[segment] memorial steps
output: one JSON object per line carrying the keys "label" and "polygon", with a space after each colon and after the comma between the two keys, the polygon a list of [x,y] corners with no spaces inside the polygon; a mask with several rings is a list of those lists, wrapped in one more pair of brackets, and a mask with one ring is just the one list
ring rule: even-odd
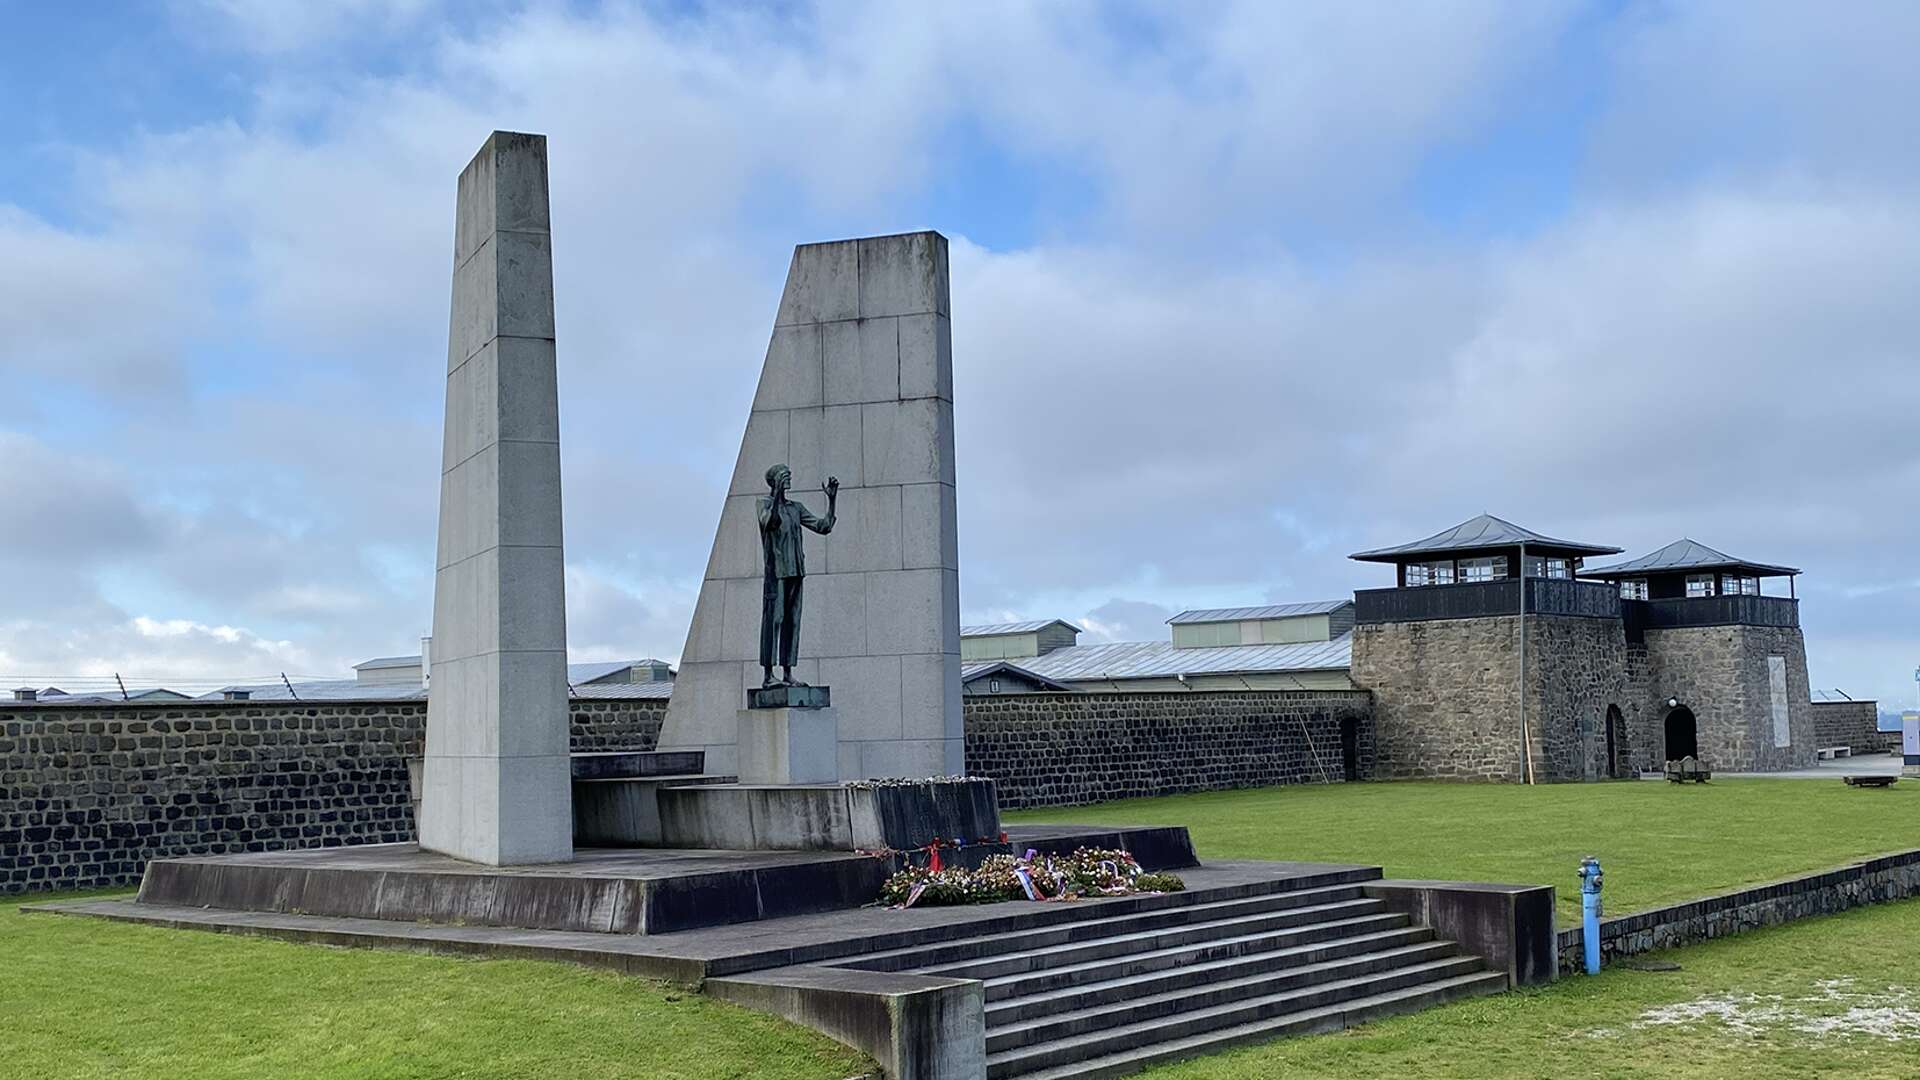
{"label": "memorial steps", "polygon": [[1364,891],[1379,871],[1353,867],[1332,885],[1313,879],[1279,879],[1254,886],[1179,894],[1174,905],[1136,911],[1087,911],[1087,918],[861,955],[832,966],[983,981],[985,987],[987,1076],[1118,1076],[1155,1063],[1288,1035],[1323,1032],[1460,998],[1506,990],[1507,978]]}

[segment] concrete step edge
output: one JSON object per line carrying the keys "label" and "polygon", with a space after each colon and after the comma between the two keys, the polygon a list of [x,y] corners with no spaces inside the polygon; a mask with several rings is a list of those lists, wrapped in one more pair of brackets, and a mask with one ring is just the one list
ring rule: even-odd
{"label": "concrete step edge", "polygon": [[1430,927],[1416,925],[1404,926],[1297,944],[1282,944],[1294,932],[1282,931],[1172,947],[1151,952],[1094,960],[1081,964],[1011,974],[985,980],[987,1002],[1015,1002],[1029,996],[1073,989],[1089,981],[1097,983],[1113,977],[1100,974],[1129,966],[1141,967],[1140,976],[1168,973],[1171,969],[1186,972],[1205,965],[1223,965],[1300,957],[1320,953],[1346,955],[1372,947],[1419,944],[1436,940]]}
{"label": "concrete step edge", "polygon": [[1420,985],[1247,1024],[1141,1046],[1075,1062],[1033,1070],[1021,1070],[1009,1055],[996,1062],[990,1055],[988,1075],[995,1079],[1018,1076],[1038,1080],[1089,1080],[1133,1074],[1151,1066],[1289,1036],[1329,1032],[1470,997],[1500,992],[1506,987],[1504,977],[1495,971]]}
{"label": "concrete step edge", "polygon": [[1255,927],[1250,924],[1267,921],[1267,915],[1227,923],[1165,929],[1140,934],[1090,940],[1021,953],[1000,954],[912,969],[915,973],[948,977],[985,979],[1001,975],[1036,972],[1091,961],[1147,954],[1169,948],[1227,941],[1259,939],[1268,935],[1292,933],[1306,941],[1327,940],[1347,934],[1409,925],[1408,917],[1402,913],[1375,908],[1320,914],[1333,916]]}
{"label": "concrete step edge", "polygon": [[[988,1056],[1022,1047],[1059,1045],[1090,1034],[1100,1039],[1137,1027],[1204,1025],[1200,1030],[1257,1022],[1270,1016],[1300,1011],[1485,971],[1478,958],[1458,955],[1428,962],[1397,966],[1263,993],[1265,978],[1256,977],[1071,1012],[987,1032]],[[1231,993],[1226,1000],[1208,1000],[1224,991]],[[1181,1006],[1202,1001],[1208,1002],[1192,1009]]]}
{"label": "concrete step edge", "polygon": [[[1275,987],[1306,986],[1333,981],[1342,972],[1377,972],[1418,963],[1463,958],[1455,942],[1435,939],[1314,958],[1295,963],[1274,963],[1276,955],[1271,953],[1204,963],[1169,971],[1161,971],[1078,984],[1058,990],[990,1003],[985,1012],[989,1032],[1067,1015],[1109,1004],[1142,1003],[1184,993],[1215,992],[1226,986],[1267,982]],[[1336,950],[1325,943],[1312,947],[1328,953]]]}
{"label": "concrete step edge", "polygon": [[[1154,930],[1193,926],[1298,911],[1332,904],[1370,901],[1356,883],[1235,898],[1102,917],[1087,913],[1089,917],[1055,925],[1003,933],[975,935],[929,946],[913,947],[864,956],[842,966],[873,968],[877,964],[900,960],[911,961],[903,970],[920,970],[936,964],[960,962],[1150,932]],[[929,955],[948,950],[972,953],[966,957],[928,959]]]}
{"label": "concrete step edge", "polygon": [[808,956],[804,962],[890,971],[881,965],[893,959],[911,958],[929,946],[1057,928],[1082,922],[1096,922],[1138,914],[1185,909],[1208,904],[1302,892],[1363,886],[1378,877],[1378,868],[1358,868],[1299,878],[1283,878],[1196,889],[1178,893],[1157,894],[1100,901],[1097,911],[1071,904],[1024,904],[1024,909],[976,922],[874,935],[863,943],[868,946],[835,956]]}

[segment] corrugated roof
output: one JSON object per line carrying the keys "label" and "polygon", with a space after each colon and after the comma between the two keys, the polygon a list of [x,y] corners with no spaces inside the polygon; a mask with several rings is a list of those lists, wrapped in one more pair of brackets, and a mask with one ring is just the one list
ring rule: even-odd
{"label": "corrugated roof", "polygon": [[1420,541],[1355,553],[1350,558],[1363,561],[1393,562],[1416,556],[1454,551],[1513,546],[1524,544],[1554,548],[1582,555],[1619,554],[1622,548],[1558,539],[1541,534],[1488,514],[1483,514]]}
{"label": "corrugated roof", "polygon": [[567,677],[569,682],[575,684],[583,683],[627,670],[644,663],[644,661],[604,661],[600,662],[572,663],[567,664]]}
{"label": "corrugated roof", "polygon": [[227,691],[246,691],[252,701],[393,701],[426,699],[427,689],[416,684],[408,683],[382,685],[362,683],[353,679],[340,680],[320,680],[292,683],[292,693],[282,682],[230,685],[199,696],[197,700],[221,700]]}
{"label": "corrugated roof", "polygon": [[[664,661],[649,658],[637,660],[568,663],[568,680],[575,683],[586,682],[635,667],[666,666]],[[376,658],[354,666],[354,671],[416,667],[420,666],[423,658],[417,655]]]}
{"label": "corrugated roof", "polygon": [[1170,625],[1271,619],[1330,613],[1353,603],[1352,599],[1219,609],[1197,609],[1184,611],[1167,620]]}
{"label": "corrugated roof", "polygon": [[979,677],[1002,673],[1024,678],[1038,684],[1047,689],[1063,691],[1074,691],[1073,687],[1033,671],[1025,666],[1004,660],[968,662],[962,665],[961,678],[963,683]]}
{"label": "corrugated roof", "polygon": [[1021,667],[1048,678],[1067,682],[1100,679],[1165,678],[1183,674],[1244,674],[1348,669],[1351,665],[1351,634],[1344,634],[1330,641],[1190,648],[1176,648],[1169,642],[1141,642],[1088,644],[1059,649],[1040,657],[1022,658]]}
{"label": "corrugated roof", "polygon": [[1799,569],[1779,565],[1759,563],[1737,558],[1687,538],[1681,538],[1643,557],[1610,566],[1581,570],[1580,577],[1608,578],[1684,570],[1741,569],[1753,572],[1755,576],[1779,576],[1799,574]]}
{"label": "corrugated roof", "polygon": [[[197,700],[221,700],[225,692],[231,690],[248,690],[251,700],[264,701],[389,701],[424,700],[429,694],[425,688],[414,685],[370,685],[351,680],[322,680],[294,683],[291,695],[286,686],[280,683],[229,686],[200,696]],[[576,687],[572,697],[577,700],[670,698],[673,685],[670,681],[643,683],[587,685]]]}
{"label": "corrugated roof", "polygon": [[1076,634],[1082,632],[1079,627],[1060,619],[1044,619],[1000,624],[986,624],[961,626],[961,636],[966,637],[995,636],[1012,634],[1031,633],[1056,625],[1065,626]]}
{"label": "corrugated roof", "polygon": [[572,696],[576,699],[594,700],[617,699],[667,699],[671,697],[674,685],[670,680],[655,682],[599,684],[576,687]]}

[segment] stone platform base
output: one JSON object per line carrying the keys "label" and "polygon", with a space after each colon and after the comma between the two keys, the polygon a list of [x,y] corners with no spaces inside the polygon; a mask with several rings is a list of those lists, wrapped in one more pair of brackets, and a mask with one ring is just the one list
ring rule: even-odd
{"label": "stone platform base", "polygon": [[[571,862],[501,868],[465,862],[420,850],[412,843],[160,860],[150,863],[138,897],[141,905],[575,932],[654,934],[859,907],[873,901],[887,877],[910,862],[906,855],[878,857],[836,852],[740,852],[668,850],[580,850]],[[1176,869],[1196,865],[1186,829],[1162,827],[1109,831],[1071,827],[1014,829],[1014,846],[1063,853],[1082,846],[1124,847],[1149,869]]]}
{"label": "stone platform base", "polygon": [[994,786],[991,780],[796,785],[723,784],[696,786],[661,786],[656,793],[661,846],[692,849],[859,851],[915,850],[937,841],[955,846],[997,841],[1001,831]]}
{"label": "stone platform base", "polygon": [[834,710],[825,707],[787,708],[754,707],[737,711],[737,770],[742,781],[752,784],[812,784],[831,783],[838,780],[838,728]]}

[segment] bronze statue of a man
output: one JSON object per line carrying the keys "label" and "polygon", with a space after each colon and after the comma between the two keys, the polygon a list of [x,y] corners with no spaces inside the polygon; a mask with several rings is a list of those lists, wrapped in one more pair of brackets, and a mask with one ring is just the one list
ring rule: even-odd
{"label": "bronze statue of a man", "polygon": [[[758,500],[758,517],[764,555],[763,612],[760,640],[760,661],[765,673],[764,687],[805,685],[794,680],[792,670],[795,661],[802,608],[802,589],[805,572],[803,527],[825,536],[834,526],[839,481],[830,475],[825,483],[829,506],[824,517],[815,517],[805,506],[786,498],[792,476],[786,464],[775,464],[765,474],[771,494]],[[773,669],[778,662],[783,676],[776,680]]]}

